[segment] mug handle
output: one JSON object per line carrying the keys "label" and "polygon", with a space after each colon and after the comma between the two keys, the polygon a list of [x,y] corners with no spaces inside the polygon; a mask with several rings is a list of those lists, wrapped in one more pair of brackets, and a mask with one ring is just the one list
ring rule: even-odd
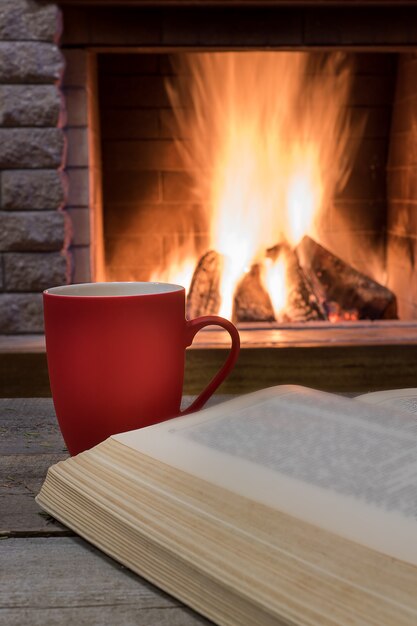
{"label": "mug handle", "polygon": [[224,328],[230,335],[232,343],[228,356],[221,368],[212,379],[207,386],[193,402],[190,406],[180,413],[180,415],[185,415],[202,408],[206,402],[232,370],[238,358],[240,347],[240,338],[237,328],[227,319],[217,316],[204,316],[190,320],[186,320],[186,347],[191,345],[196,334],[203,328],[210,325],[215,325]]}

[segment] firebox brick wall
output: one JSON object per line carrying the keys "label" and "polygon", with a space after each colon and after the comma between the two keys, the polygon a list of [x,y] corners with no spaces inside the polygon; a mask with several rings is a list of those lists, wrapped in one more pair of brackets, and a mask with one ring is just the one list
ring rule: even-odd
{"label": "firebox brick wall", "polygon": [[68,236],[68,219],[62,209],[65,202],[65,182],[62,171],[65,157],[62,100],[59,89],[64,63],[57,42],[61,28],[61,15],[57,5],[29,0],[1,0],[0,5],[0,334],[43,332],[42,298],[41,291],[45,288],[68,281],[69,269]]}

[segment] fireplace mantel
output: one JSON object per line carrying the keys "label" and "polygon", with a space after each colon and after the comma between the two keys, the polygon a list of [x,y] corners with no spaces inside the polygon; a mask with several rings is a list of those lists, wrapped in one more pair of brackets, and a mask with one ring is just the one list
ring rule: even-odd
{"label": "fireplace mantel", "polygon": [[[94,164],[89,160],[88,127],[89,63],[99,51],[122,52],[126,51],[254,49],[315,50],[332,49],[413,52],[417,51],[417,0],[65,0],[47,3],[18,0],[28,13],[3,29],[1,78],[4,107],[0,147],[1,190],[0,199],[3,243],[0,267],[0,333],[25,335],[42,332],[41,290],[51,284],[88,280],[88,276],[73,274],[79,258],[89,259],[90,234],[89,212],[95,199],[89,186]],[[414,384],[416,373],[416,339],[407,335],[400,346],[384,336],[384,341],[370,347],[356,345],[338,346],[326,336],[325,345],[271,348],[263,347],[245,349],[233,392],[242,390],[258,371],[262,385],[288,381],[317,385],[316,374],[333,389],[373,388]],[[18,356],[0,358],[0,374],[10,370],[15,362],[15,380],[22,380],[22,372],[38,371],[33,349],[25,348],[26,371]],[[223,347],[209,350],[201,346],[190,353],[190,370],[199,371],[200,362],[212,359],[214,369],[223,355]],[[64,65],[63,54],[68,62],[63,86],[59,87]],[[62,107],[62,94],[67,88],[66,117]],[[59,45],[61,15],[63,19],[63,36]],[[13,236],[5,243],[6,229]],[[24,90],[33,97],[20,98]],[[194,381],[197,392],[201,381]],[[46,367],[42,350],[43,371]]]}
{"label": "fireplace mantel", "polygon": [[415,51],[417,44],[417,0],[338,0],[268,0],[257,2],[253,0],[156,0],[151,2],[146,0],[61,0],[64,22],[62,45],[86,47],[100,51],[113,49],[118,51],[150,48],[164,50],[172,49],[241,50],[250,49],[289,50],[320,50],[339,49],[361,51]]}
{"label": "fireplace mantel", "polygon": [[124,6],[232,6],[307,6],[320,6],[324,7],[335,6],[355,7],[356,6],[404,6],[417,5],[417,0],[59,0],[57,4],[64,5],[86,5],[97,6],[101,5]]}

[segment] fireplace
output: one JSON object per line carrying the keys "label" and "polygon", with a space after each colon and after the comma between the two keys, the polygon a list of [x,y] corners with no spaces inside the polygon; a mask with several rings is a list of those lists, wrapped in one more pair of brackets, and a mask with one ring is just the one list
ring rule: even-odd
{"label": "fireplace", "polygon": [[[104,254],[99,273],[107,280],[163,280],[184,284],[188,290],[189,317],[219,313],[240,323],[396,318],[395,295],[375,282],[386,282],[386,231],[387,217],[386,164],[388,159],[397,57],[392,54],[247,51],[241,52],[98,54],[98,91],[103,179],[103,228]],[[325,275],[333,284],[326,295],[320,278]]]}
{"label": "fireplace", "polygon": [[[69,113],[80,113],[82,93],[88,97],[83,121],[67,127],[68,154],[67,171],[74,196],[89,188],[89,196],[69,203],[68,210],[75,227],[72,250],[74,280],[166,280],[190,284],[193,269],[211,248],[213,226],[207,206],[215,193],[207,182],[207,172],[220,167],[209,157],[204,164],[205,141],[209,152],[210,129],[194,116],[194,124],[187,124],[187,116],[209,98],[221,118],[226,109],[219,96],[228,71],[232,81],[264,72],[264,82],[282,75],[282,87],[269,84],[270,98],[278,98],[277,107],[266,107],[261,94],[258,115],[271,114],[273,119],[264,120],[265,128],[274,127],[270,135],[286,132],[285,125],[292,124],[292,140],[277,146],[264,140],[263,153],[276,151],[276,170],[269,175],[278,179],[288,160],[288,150],[300,151],[300,169],[314,169],[315,156],[303,163],[307,151],[319,141],[325,174],[319,232],[314,239],[347,264],[392,293],[396,304],[369,316],[415,320],[416,296],[409,287],[414,271],[413,186],[412,157],[404,142],[412,142],[415,59],[409,48],[410,27],[401,32],[413,14],[412,8],[356,6],[353,12],[340,7],[327,8],[268,6],[229,6],[220,9],[212,6],[81,8],[64,5],[64,31],[62,46],[68,66],[64,89]],[[285,181],[272,181],[264,191],[263,208],[253,199],[256,214],[273,213],[282,200],[274,196],[299,175],[295,165]],[[302,321],[300,313],[271,315],[271,304],[266,312],[243,314],[237,321]],[[335,321],[370,317],[354,309],[341,310],[332,300],[326,318]],[[269,236],[283,224],[266,225],[265,252],[288,239]],[[191,305],[190,314],[222,312],[230,317],[232,311],[209,305]],[[203,90],[200,102],[191,101],[187,84],[193,77]],[[311,77],[295,85],[287,84],[291,75],[304,71]],[[259,250],[243,262],[248,268],[259,267]],[[223,218],[229,231],[242,222],[238,209],[236,218]],[[309,179],[296,182],[296,194],[308,194]],[[243,155],[254,148],[242,145],[238,169],[254,165],[243,162]],[[303,198],[305,214],[297,222],[308,221],[311,198]],[[209,73],[225,73],[212,85],[205,85]],[[242,255],[243,234],[238,231],[236,256]],[[314,128],[304,96],[316,110]],[[237,89],[236,98],[246,99],[249,89]],[[180,150],[191,143],[187,156],[198,155],[193,162]],[[254,173],[244,173],[236,186]],[[271,169],[271,155],[262,170]],[[287,114],[297,107],[301,111],[291,117]],[[247,201],[248,189],[239,191]],[[283,89],[291,91],[287,101]],[[260,90],[261,80],[252,86]]]}
{"label": "fireplace", "polygon": [[[348,351],[372,343],[388,354],[387,342],[394,347],[386,367],[403,362],[408,349],[416,343],[417,293],[415,286],[415,244],[417,236],[414,133],[417,98],[416,80],[417,10],[414,2],[365,1],[361,2],[279,1],[137,1],[115,2],[71,0],[35,4],[22,0],[22,16],[7,23],[0,43],[6,60],[0,78],[4,104],[0,111],[1,213],[1,285],[0,334],[18,335],[42,333],[41,289],[54,284],[100,280],[166,280],[186,282],[202,262],[213,268],[225,250],[213,241],[212,207],[213,188],[206,190],[201,172],[212,170],[214,161],[191,163],[187,144],[196,155],[196,122],[191,142],[187,127],[176,113],[197,107],[187,96],[190,75],[199,78],[193,58],[214,59],[221,64],[246,60],[258,77],[269,63],[288,72],[284,82],[303,65],[308,81],[293,89],[278,130],[292,138],[279,147],[275,175],[280,178],[287,156],[301,150],[301,170],[309,172],[307,182],[294,171],[287,176],[287,186],[268,183],[261,205],[268,205],[278,186],[288,198],[291,179],[307,213],[311,203],[309,147],[309,114],[303,113],[303,93],[317,107],[316,117],[328,130],[314,128],[313,136],[330,138],[320,144],[322,153],[331,145],[323,169],[333,170],[324,187],[319,224],[302,232],[309,246],[320,243],[336,271],[339,263],[395,296],[395,306],[388,307],[389,315],[360,315],[355,306],[337,307],[331,298],[326,320],[280,314],[270,301],[267,314],[240,317],[243,342],[254,349],[281,346],[281,356],[296,344],[300,348],[287,377],[321,387],[321,381],[298,379],[303,349],[309,347],[309,365],[314,361],[313,346],[341,346],[339,369],[358,365],[358,353]],[[301,264],[300,239],[264,226],[268,232],[261,249],[246,258],[247,280],[256,282],[256,300],[266,283],[265,268],[275,264],[283,250]],[[318,103],[316,88],[320,74],[334,85]],[[224,346],[213,330],[204,334],[200,346]],[[248,146],[237,152],[245,183],[252,166],[241,162]],[[221,92],[221,83],[206,86],[203,71],[203,94]],[[328,352],[319,356],[318,369],[325,371]],[[339,126],[334,121],[341,109],[346,113]],[[299,106],[301,112],[289,121],[289,112]],[[278,149],[265,140],[264,153]],[[278,121],[265,120],[263,130]],[[340,76],[348,76],[347,83],[338,83]],[[191,314],[209,312],[196,307]],[[339,379],[332,388],[344,388]],[[282,97],[280,88],[271,97]],[[408,371],[411,380],[416,364]]]}

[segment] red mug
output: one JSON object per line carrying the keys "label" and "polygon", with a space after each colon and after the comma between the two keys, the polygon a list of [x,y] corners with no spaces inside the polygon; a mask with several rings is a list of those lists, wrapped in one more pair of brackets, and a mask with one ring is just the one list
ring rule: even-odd
{"label": "red mug", "polygon": [[[200,409],[230,372],[238,357],[240,343],[238,331],[230,321],[216,316],[207,316],[189,320],[185,319],[185,288],[167,283],[119,282],[115,283],[89,283],[56,287],[46,290],[43,295],[47,359],[52,394],[59,425],[69,452],[74,455],[97,444],[113,434],[147,426],[176,416]],[[231,350],[224,364],[208,385],[185,412],[180,413],[185,363],[185,348],[191,344],[197,332],[208,324],[220,326],[230,333],[232,341]]]}

